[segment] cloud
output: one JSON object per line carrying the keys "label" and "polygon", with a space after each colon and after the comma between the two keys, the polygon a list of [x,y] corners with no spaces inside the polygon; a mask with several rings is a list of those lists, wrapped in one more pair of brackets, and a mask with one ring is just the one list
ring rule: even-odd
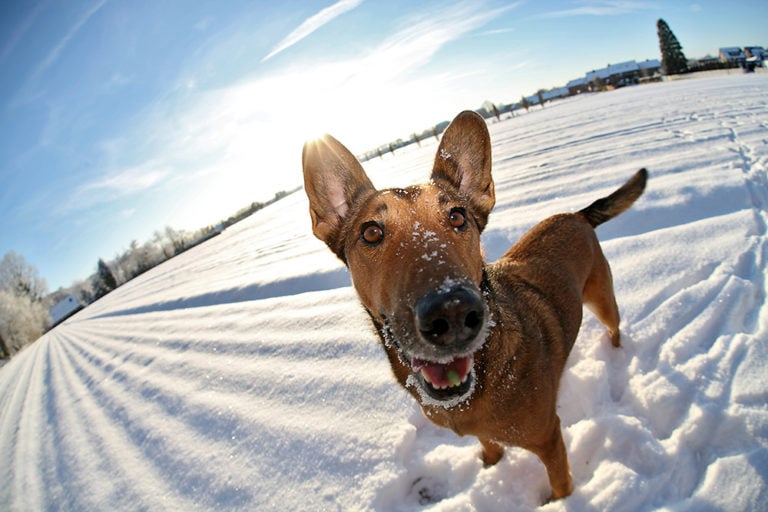
{"label": "cloud", "polygon": [[337,17],[355,8],[361,4],[363,0],[340,0],[334,4],[320,11],[307,19],[274,47],[271,52],[262,59],[262,63],[288,48],[294,45]]}
{"label": "cloud", "polygon": [[[8,104],[13,107],[25,104],[40,102],[43,97],[43,93],[39,86],[45,81],[41,78],[45,72],[58,61],[61,55],[82,28],[107,2],[107,0],[98,0],[81,14],[75,21],[63,37],[57,41],[42,60],[33,67],[32,71],[25,80],[24,85],[11,99]],[[19,41],[31,28],[41,11],[42,6],[47,8],[47,3],[38,6],[25,20],[12,36],[11,41],[0,54],[0,63],[7,58]]]}
{"label": "cloud", "polygon": [[514,8],[517,3],[496,9],[485,8],[475,2],[465,2],[447,7],[442,7],[440,11],[424,13],[405,20],[402,28],[382,42],[368,55],[359,60],[352,69],[356,70],[355,75],[373,77],[377,80],[390,81],[394,78],[398,78],[429,63],[436,53],[449,43],[484,25],[504,12]]}
{"label": "cloud", "polygon": [[67,32],[52,49],[36,68],[32,77],[38,77],[52,65],[57,61],[63,50],[67,47],[69,43],[77,34],[80,30],[90,19],[96,13],[106,4],[107,0],[99,0],[84,12]]}
{"label": "cloud", "polygon": [[550,18],[581,16],[612,16],[630,13],[649,9],[658,8],[657,4],[648,2],[628,0],[585,0],[577,2],[577,6],[573,8],[543,13],[535,17]]}
{"label": "cloud", "polygon": [[154,187],[166,178],[171,173],[168,169],[153,162],[148,162],[139,166],[123,169],[80,185],[74,192],[64,206],[65,211],[86,209],[94,205],[113,201],[129,195],[141,192]]}
{"label": "cloud", "polygon": [[[454,81],[462,79],[446,72],[438,76],[423,71],[441,49],[483,26],[506,9],[479,8],[477,3],[464,2],[418,13],[403,19],[396,30],[353,58],[318,60],[300,67],[288,66],[265,75],[254,74],[232,84],[215,89],[187,89],[177,97],[159,102],[147,111],[134,134],[105,146],[110,162],[139,158],[139,165],[130,169],[107,164],[107,168],[124,170],[100,178],[80,187],[72,202],[107,202],[133,194],[130,199],[140,201],[143,192],[161,186],[163,191],[195,198],[194,204],[180,198],[169,224],[187,227],[213,222],[240,206],[272,197],[278,190],[287,190],[301,183],[300,153],[303,141],[325,131],[339,136],[354,151],[364,151],[395,136],[426,128],[452,111],[457,103]],[[365,109],[366,119],[361,121],[360,110]]]}

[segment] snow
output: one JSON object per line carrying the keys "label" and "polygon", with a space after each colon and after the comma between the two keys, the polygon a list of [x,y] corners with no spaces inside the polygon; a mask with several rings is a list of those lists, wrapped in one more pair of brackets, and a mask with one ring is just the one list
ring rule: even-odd
{"label": "snow", "polygon": [[[0,510],[301,510],[460,511],[531,510],[541,505],[549,491],[544,467],[531,453],[511,448],[496,467],[482,468],[477,442],[432,425],[391,375],[386,358],[338,260],[311,233],[306,198],[299,192],[263,210],[211,240],[132,281],[59,325],[0,369]],[[599,322],[588,311],[563,378],[558,405],[576,490],[569,498],[541,506],[541,511],[760,510],[768,503],[768,316],[766,307],[768,115],[768,79],[758,73],[662,83],[573,98],[491,125],[497,205],[483,239],[488,257],[494,259],[535,223],[553,213],[578,210],[620,185],[642,166],[651,171],[647,192],[630,211],[597,229],[613,272],[622,319],[623,347],[615,350]],[[435,140],[365,164],[377,186],[402,186],[426,180],[437,145]]]}

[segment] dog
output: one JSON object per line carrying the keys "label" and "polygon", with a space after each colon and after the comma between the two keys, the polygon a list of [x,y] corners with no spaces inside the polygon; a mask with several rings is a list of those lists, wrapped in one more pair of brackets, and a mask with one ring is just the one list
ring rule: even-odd
{"label": "dog", "polygon": [[486,467],[498,463],[506,446],[519,446],[536,454],[547,469],[552,501],[571,494],[573,485],[556,406],[560,378],[581,324],[584,303],[606,327],[614,347],[620,347],[619,315],[609,266],[593,228],[627,210],[644,191],[648,172],[643,168],[619,189],[578,212],[552,216],[532,228],[497,261],[489,265],[484,262],[480,238],[496,200],[491,173],[491,143],[486,123],[478,114],[468,111],[460,113],[447,128],[438,147],[429,184],[377,191],[354,155],[330,135],[305,143],[302,156],[304,179],[314,235],[327,245],[349,269],[352,283],[378,334],[397,381],[415,397],[427,419],[460,435],[476,435],[482,447],[481,457]]}

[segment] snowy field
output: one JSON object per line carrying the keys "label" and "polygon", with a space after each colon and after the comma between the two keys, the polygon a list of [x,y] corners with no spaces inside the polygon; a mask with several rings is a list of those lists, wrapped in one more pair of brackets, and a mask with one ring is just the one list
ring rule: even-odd
{"label": "snowy field", "polygon": [[[549,491],[544,467],[531,453],[512,448],[494,468],[482,468],[477,442],[431,425],[395,381],[366,316],[350,288],[348,275],[322,243],[312,238],[305,195],[301,191],[261,211],[208,242],[137,278],[54,329],[0,370],[0,510],[271,510],[484,511],[536,509]],[[649,85],[567,100],[491,125],[497,205],[483,240],[489,259],[495,259],[533,224],[551,214],[579,209],[618,186],[644,165],[650,172],[649,188],[633,209],[597,230],[614,273],[617,299],[622,312],[623,348],[613,350],[601,325],[588,311],[562,382],[559,409],[575,485],[572,497],[540,507],[542,511],[765,510],[768,505],[768,312],[766,294],[768,178],[768,76],[737,75]],[[378,187],[412,184],[428,177],[436,145],[432,141],[365,165]],[[300,173],[300,149],[296,147],[296,168],[288,171]]]}

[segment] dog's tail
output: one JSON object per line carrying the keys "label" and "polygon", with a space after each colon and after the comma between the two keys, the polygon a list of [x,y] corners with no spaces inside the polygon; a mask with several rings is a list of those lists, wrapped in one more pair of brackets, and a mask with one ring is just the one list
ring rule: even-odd
{"label": "dog's tail", "polygon": [[638,171],[631,179],[613,193],[606,197],[599,199],[579,212],[583,215],[592,226],[595,227],[619,215],[631,207],[634,202],[640,197],[646,186],[648,171],[644,168]]}

